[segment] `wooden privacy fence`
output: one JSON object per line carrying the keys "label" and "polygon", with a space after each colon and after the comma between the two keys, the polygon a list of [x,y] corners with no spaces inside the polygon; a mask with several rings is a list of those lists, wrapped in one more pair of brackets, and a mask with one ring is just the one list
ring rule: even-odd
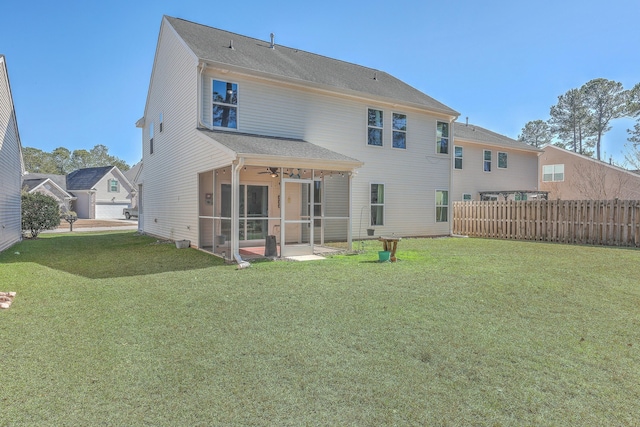
{"label": "wooden privacy fence", "polygon": [[453,202],[453,234],[477,237],[543,241],[564,243],[640,247],[640,201],[632,200],[588,200],[584,201],[570,200],[535,200],[531,201]]}

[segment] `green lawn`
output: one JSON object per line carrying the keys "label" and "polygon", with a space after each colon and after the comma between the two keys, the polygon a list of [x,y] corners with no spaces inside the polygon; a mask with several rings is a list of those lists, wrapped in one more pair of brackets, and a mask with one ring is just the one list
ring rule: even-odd
{"label": "green lawn", "polygon": [[474,239],[405,239],[399,244],[398,263],[377,263],[380,242],[366,242],[363,253],[310,262],[259,262],[241,271],[193,248],[184,250],[127,232],[114,233],[42,235],[37,241],[25,241],[0,254],[0,291],[18,292],[11,309],[0,311],[0,426],[179,426],[246,425],[291,426],[316,425],[364,426],[403,425],[483,426],[544,425],[640,425],[640,250]]}

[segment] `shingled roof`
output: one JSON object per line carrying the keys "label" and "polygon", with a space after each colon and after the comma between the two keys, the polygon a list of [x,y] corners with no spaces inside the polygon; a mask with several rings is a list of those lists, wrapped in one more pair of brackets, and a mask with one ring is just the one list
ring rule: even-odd
{"label": "shingled roof", "polygon": [[68,174],[66,178],[66,186],[67,191],[82,190],[91,190],[110,170],[114,168],[114,166],[106,166],[104,167],[96,167],[79,169]]}
{"label": "shingled roof", "polygon": [[23,186],[28,180],[30,185],[35,186],[29,188],[31,189],[48,179],[52,181],[62,189],[66,191],[66,176],[64,175],[51,174],[35,173],[28,173],[23,176]]}
{"label": "shingled roof", "polygon": [[542,152],[542,150],[525,143],[513,139],[473,124],[455,123],[454,128],[454,138],[471,142],[482,143],[501,147],[518,149],[527,151]]}
{"label": "shingled roof", "polygon": [[204,134],[230,149],[238,155],[254,155],[287,157],[300,159],[315,160],[320,160],[351,163],[361,163],[360,161],[306,141],[299,139],[266,136],[206,129],[198,129]]}
{"label": "shingled roof", "polygon": [[401,104],[410,105],[447,115],[458,116],[458,112],[385,72],[288,47],[276,45],[271,49],[271,43],[177,18],[165,16],[166,20],[200,60],[214,64],[224,65],[256,74],[261,74],[268,77],[297,82],[305,85],[372,98],[381,98]]}

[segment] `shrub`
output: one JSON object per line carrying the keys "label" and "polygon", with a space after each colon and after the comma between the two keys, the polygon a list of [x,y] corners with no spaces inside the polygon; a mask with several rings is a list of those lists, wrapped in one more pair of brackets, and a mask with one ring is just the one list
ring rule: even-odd
{"label": "shrub", "polygon": [[60,222],[60,209],[58,203],[53,197],[40,193],[28,193],[22,192],[22,230],[30,232],[32,238],[37,238],[41,231],[53,229],[59,226]]}

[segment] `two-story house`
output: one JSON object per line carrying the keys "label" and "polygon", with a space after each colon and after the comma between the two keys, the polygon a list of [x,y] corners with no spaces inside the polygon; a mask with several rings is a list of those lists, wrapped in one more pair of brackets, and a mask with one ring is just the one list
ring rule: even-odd
{"label": "two-story house", "polygon": [[538,197],[546,197],[546,193],[540,190],[538,184],[538,158],[542,150],[473,124],[465,123],[456,123],[454,130],[454,140],[452,174],[453,184],[452,201],[489,200],[525,200]]}
{"label": "two-story house", "polygon": [[21,240],[22,235],[21,228],[21,179],[24,172],[24,166],[20,139],[5,56],[0,54],[0,251],[4,250]]}
{"label": "two-story house", "polygon": [[124,218],[123,209],[131,207],[133,198],[136,190],[117,166],[103,166],[78,169],[66,175],[66,189],[74,198],[71,209],[76,212],[78,218],[91,219],[111,219]]}
{"label": "two-story house", "polygon": [[144,115],[136,124],[142,129],[144,174],[139,183],[141,204],[140,221],[144,232],[167,239],[190,239],[192,246],[238,260],[240,247],[263,245],[269,235],[276,238],[281,256],[312,253],[315,246],[331,240],[347,241],[368,235],[366,230],[374,227],[376,235],[396,233],[405,236],[448,235],[452,124],[459,113],[385,72],[276,44],[274,36],[265,41],[166,16],[162,20]]}

